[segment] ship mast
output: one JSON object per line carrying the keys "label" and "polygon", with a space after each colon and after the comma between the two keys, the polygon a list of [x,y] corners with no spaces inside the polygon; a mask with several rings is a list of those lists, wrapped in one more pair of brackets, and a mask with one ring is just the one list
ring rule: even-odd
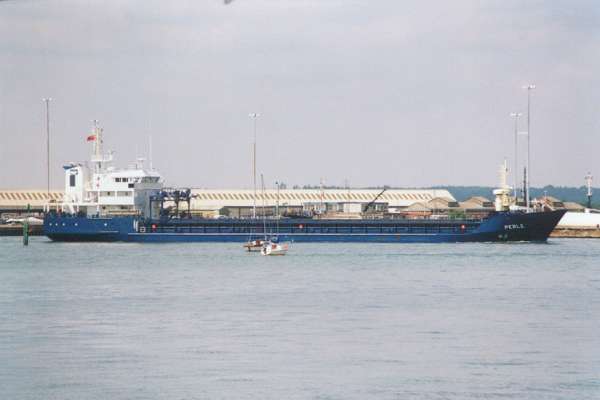
{"label": "ship mast", "polygon": [[93,152],[91,160],[94,166],[94,172],[98,173],[102,172],[104,159],[103,152],[103,136],[102,138],[103,129],[99,127],[99,120],[93,120],[93,135],[94,137]]}
{"label": "ship mast", "polygon": [[492,192],[495,196],[495,207],[496,211],[505,211],[509,210],[510,202],[510,198],[509,198],[511,190],[510,186],[508,186],[507,182],[508,168],[506,158],[499,171],[499,187]]}
{"label": "ship mast", "polygon": [[587,205],[588,209],[591,209],[592,189],[592,183],[593,177],[589,171],[588,173],[585,177],[587,189]]}
{"label": "ship mast", "polygon": [[256,128],[257,118],[261,115],[257,113],[249,113],[249,117],[253,119],[253,154],[252,158],[253,180],[253,218],[256,218],[256,199],[257,195],[256,182]]}

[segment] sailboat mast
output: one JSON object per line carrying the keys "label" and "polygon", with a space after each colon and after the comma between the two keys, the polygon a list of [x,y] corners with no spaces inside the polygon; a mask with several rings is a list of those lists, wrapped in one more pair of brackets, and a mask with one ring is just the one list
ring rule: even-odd
{"label": "sailboat mast", "polygon": [[265,242],[267,239],[266,226],[266,222],[265,201],[265,191],[263,174],[261,174],[261,179],[262,199],[262,208],[263,226],[264,238]]}
{"label": "sailboat mast", "polygon": [[256,130],[257,118],[261,115],[257,113],[249,113],[249,117],[253,119],[253,151],[252,155],[253,183],[253,218],[256,218],[256,198],[257,194],[256,183]]}

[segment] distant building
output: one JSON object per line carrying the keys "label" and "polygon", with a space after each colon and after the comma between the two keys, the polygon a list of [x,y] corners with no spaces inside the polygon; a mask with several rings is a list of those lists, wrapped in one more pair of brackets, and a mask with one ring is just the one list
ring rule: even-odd
{"label": "distant building", "polygon": [[[191,211],[195,214],[209,216],[217,214],[222,214],[234,217],[247,217],[252,216],[255,203],[258,215],[262,215],[263,203],[266,215],[273,215],[277,204],[281,215],[297,215],[308,209],[321,209],[331,212],[359,213],[368,204],[374,201],[381,190],[377,189],[301,189],[283,189],[278,192],[274,189],[265,190],[264,197],[261,190],[257,190],[255,199],[253,190],[244,189],[240,190],[230,189],[192,189]],[[416,202],[428,202],[437,198],[445,198],[444,202],[456,202],[454,198],[447,190],[431,189],[389,189],[384,192],[371,207],[372,211],[398,213]],[[0,210],[26,210],[28,204],[35,210],[41,211],[47,202],[46,192],[41,190],[0,190]],[[63,191],[51,191],[50,195],[52,203],[60,203],[63,198]]]}
{"label": "distant building", "polygon": [[290,189],[280,190],[279,195],[275,189],[265,190],[264,194],[258,189],[255,200],[253,190],[209,189],[192,189],[193,200],[190,209],[203,213],[223,211],[224,214],[235,217],[252,217],[254,204],[256,201],[257,214],[262,216],[262,208],[264,203],[266,215],[273,215],[275,207],[279,204],[280,215],[298,215],[308,211],[338,213],[342,212],[355,213],[360,209],[377,199],[372,206],[373,211],[383,212],[385,207],[389,213],[397,213],[417,202],[427,202],[439,196],[455,201],[454,197],[446,190],[416,189],[391,189],[387,190],[377,198],[382,190],[376,189],[304,189]]}
{"label": "distant building", "polygon": [[[0,212],[14,212],[25,211],[29,207],[32,211],[37,212],[43,211],[43,207],[48,203],[48,192],[45,190],[0,190]],[[49,193],[51,202],[60,202],[63,197],[63,191],[57,191],[53,190]]]}

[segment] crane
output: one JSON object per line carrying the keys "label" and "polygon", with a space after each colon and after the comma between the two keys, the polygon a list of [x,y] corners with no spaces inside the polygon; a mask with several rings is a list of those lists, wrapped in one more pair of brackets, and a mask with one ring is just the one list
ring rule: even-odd
{"label": "crane", "polygon": [[376,195],[374,199],[367,204],[365,206],[363,212],[365,213],[369,211],[370,207],[372,207],[377,200],[381,197],[388,188],[387,186],[384,186],[383,190]]}

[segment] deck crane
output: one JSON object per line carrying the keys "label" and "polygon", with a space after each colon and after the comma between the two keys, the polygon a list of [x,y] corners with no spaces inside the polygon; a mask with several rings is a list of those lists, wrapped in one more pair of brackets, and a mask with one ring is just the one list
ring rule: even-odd
{"label": "deck crane", "polygon": [[383,190],[376,195],[374,199],[367,204],[365,206],[363,212],[365,213],[369,212],[369,210],[375,203],[384,193],[384,192],[388,190],[388,186],[384,186]]}

